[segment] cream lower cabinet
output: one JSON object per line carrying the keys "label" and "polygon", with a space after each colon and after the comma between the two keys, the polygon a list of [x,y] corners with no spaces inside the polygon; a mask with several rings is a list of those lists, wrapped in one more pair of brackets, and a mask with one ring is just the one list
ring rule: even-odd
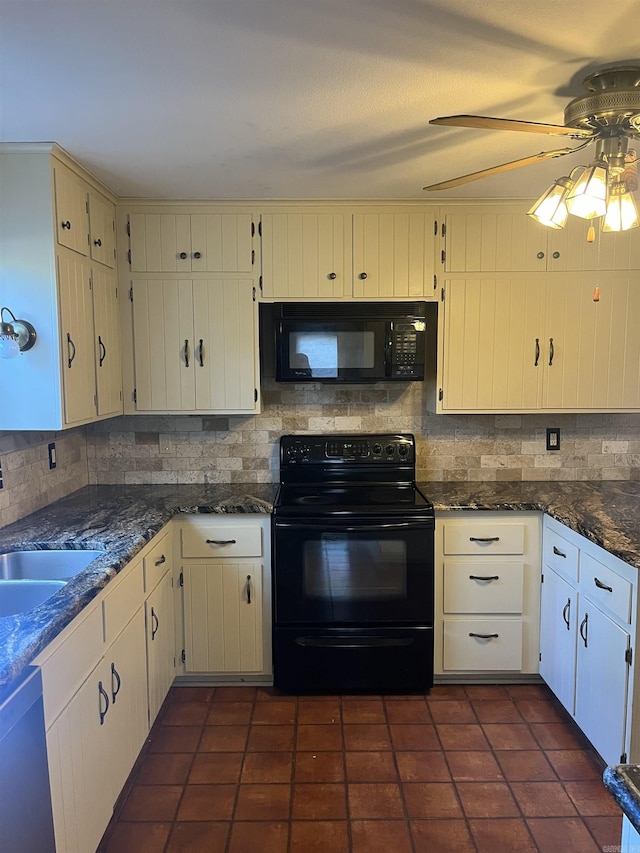
{"label": "cream lower cabinet", "polygon": [[559,281],[549,277],[486,277],[447,280],[444,293],[444,332],[441,344],[441,378],[438,411],[443,413],[484,412],[585,411],[634,411],[640,408],[640,344],[631,319],[640,311],[640,295],[630,274],[608,273],[606,279],[592,274],[566,274]]}
{"label": "cream lower cabinet", "polygon": [[157,538],[157,542],[143,560],[145,583],[145,613],[149,726],[153,724],[175,677],[175,641],[176,637],[174,603],[173,542],[173,525],[168,530]]}
{"label": "cream lower cabinet", "polygon": [[545,517],[543,537],[543,576],[541,603],[540,673],[605,761],[610,764],[624,763],[637,748],[632,740],[631,723],[633,676],[631,651],[635,640],[637,571],[549,517]]}
{"label": "cream lower cabinet", "polygon": [[534,673],[538,671],[539,566],[540,517],[538,513],[449,512],[437,514],[436,521],[435,573],[435,676],[445,680],[448,676],[505,677],[520,673]]}
{"label": "cream lower cabinet", "polygon": [[175,279],[171,280],[137,279],[132,284],[135,376],[135,412],[254,414],[260,410],[258,388],[257,304],[253,279]]}
{"label": "cream lower cabinet", "polygon": [[269,518],[250,515],[210,519],[194,518],[180,524],[181,582],[183,597],[184,641],[183,663],[185,673],[214,674],[234,680],[246,680],[254,676],[268,676],[272,673],[270,629],[271,622]]}

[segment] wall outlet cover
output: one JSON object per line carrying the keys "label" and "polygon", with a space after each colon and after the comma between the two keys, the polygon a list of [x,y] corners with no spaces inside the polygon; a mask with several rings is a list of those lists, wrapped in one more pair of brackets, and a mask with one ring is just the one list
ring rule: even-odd
{"label": "wall outlet cover", "polygon": [[48,451],[49,467],[51,470],[56,468],[56,452],[55,443],[53,442],[48,445]]}
{"label": "wall outlet cover", "polygon": [[560,428],[547,428],[546,433],[546,449],[550,451],[560,450]]}

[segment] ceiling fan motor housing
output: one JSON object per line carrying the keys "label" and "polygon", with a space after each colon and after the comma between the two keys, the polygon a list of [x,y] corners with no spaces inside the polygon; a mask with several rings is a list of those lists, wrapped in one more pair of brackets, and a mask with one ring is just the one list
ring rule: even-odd
{"label": "ceiling fan motor housing", "polygon": [[583,84],[589,94],[576,98],[569,103],[564,112],[564,122],[566,126],[593,130],[597,132],[600,138],[620,136],[628,136],[632,138],[640,138],[640,65],[623,65],[603,68],[586,77]]}

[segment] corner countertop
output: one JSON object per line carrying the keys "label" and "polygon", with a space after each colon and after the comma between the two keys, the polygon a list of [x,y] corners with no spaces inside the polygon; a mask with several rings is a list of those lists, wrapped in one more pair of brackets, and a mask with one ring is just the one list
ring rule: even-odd
{"label": "corner countertop", "polygon": [[633,764],[608,766],[603,773],[603,782],[636,830],[640,834],[640,766]]}
{"label": "corner countertop", "polygon": [[103,550],[104,554],[92,562],[42,605],[24,613],[0,618],[0,693],[17,679],[28,665],[161,529],[178,513],[271,513],[276,485],[241,484],[236,486],[88,486],[0,530],[0,553],[31,548],[62,548]]}
{"label": "corner countertop", "polygon": [[[88,486],[0,530],[0,553],[17,549],[61,547],[104,550],[104,554],[76,576],[45,603],[23,614],[0,618],[0,693],[19,676],[31,662],[176,513],[270,513],[277,488],[275,484],[238,484],[234,486],[219,485],[141,486]],[[422,483],[418,486],[433,503],[436,511],[467,510],[512,510],[545,512],[634,567],[640,568],[640,483],[607,481],[594,483],[580,482],[473,482]]]}

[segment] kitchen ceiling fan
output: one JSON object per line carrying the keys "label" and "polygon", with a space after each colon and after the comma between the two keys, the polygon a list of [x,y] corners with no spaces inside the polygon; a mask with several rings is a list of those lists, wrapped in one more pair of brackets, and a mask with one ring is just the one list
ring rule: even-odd
{"label": "kitchen ceiling fan", "polygon": [[588,75],[582,82],[588,94],[573,99],[564,110],[564,125],[560,125],[472,115],[455,115],[432,119],[429,124],[490,130],[501,130],[562,136],[581,141],[579,145],[546,151],[424,187],[426,191],[446,190],[480,179],[549,159],[559,158],[576,152],[596,143],[596,157],[588,167],[578,166],[570,174],[557,180],[543,195],[529,213],[544,224],[556,228],[563,227],[569,212],[587,219],[604,216],[603,230],[619,231],[639,225],[638,214],[632,194],[638,185],[636,151],[630,147],[630,142],[640,139],[640,63],[604,67]]}

